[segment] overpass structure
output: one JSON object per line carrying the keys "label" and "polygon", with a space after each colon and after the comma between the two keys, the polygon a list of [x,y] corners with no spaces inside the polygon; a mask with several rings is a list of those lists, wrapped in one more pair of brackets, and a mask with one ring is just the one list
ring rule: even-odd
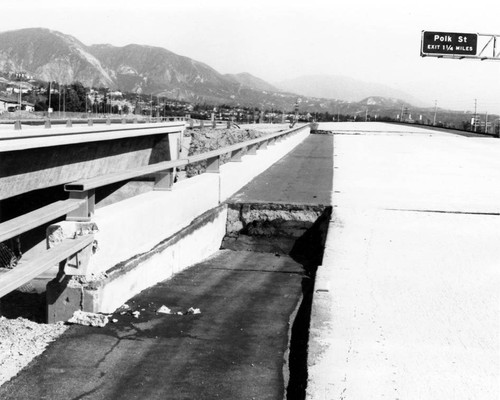
{"label": "overpass structure", "polygon": [[[0,242],[24,234],[28,235],[38,226],[47,227],[47,237],[21,258],[19,265],[0,274],[0,297],[29,281],[55,264],[59,264],[60,272],[49,297],[49,321],[69,318],[77,306],[95,312],[110,312],[139,291],[170,276],[174,272],[207,256],[217,241],[217,234],[211,244],[204,244],[187,253],[177,252],[168,269],[157,270],[150,268],[147,273],[139,273],[135,266],[123,267],[139,254],[147,252],[192,222],[202,214],[217,206],[240,187],[300,142],[309,133],[309,126],[301,126],[295,129],[282,129],[259,138],[195,156],[181,154],[181,138],[186,128],[195,125],[182,120],[167,123],[102,125],[96,126],[28,129],[2,134],[0,140],[1,167],[0,180],[3,221],[0,225]],[[205,163],[206,173],[174,184],[176,170],[180,167],[199,162]],[[222,166],[221,158],[227,154],[231,162]],[[272,146],[290,137],[287,144]],[[75,284],[83,278],[87,285]]]}
{"label": "overpass structure", "polygon": [[[218,173],[207,173],[174,184],[170,191],[156,190],[99,208],[98,203],[90,221],[63,221],[51,226],[49,238],[54,241],[83,236],[80,231],[98,239],[99,251],[89,255],[85,268],[86,281],[72,278],[55,283],[50,300],[54,319],[64,313],[58,298],[110,313],[130,296],[177,273],[183,285],[177,296],[195,299],[195,290],[216,295],[227,279],[237,285],[233,295],[244,294],[248,282],[220,277],[230,267],[223,257],[207,258],[224,246],[230,250],[264,249],[280,262],[273,262],[261,255],[246,255],[252,261],[239,271],[252,274],[257,261],[261,275],[291,278],[271,290],[281,299],[288,297],[281,286],[299,282],[290,277],[298,271],[278,249],[293,255],[295,243],[273,242],[271,234],[285,231],[303,239],[301,243],[321,256],[312,274],[314,281],[309,316],[300,322],[306,326],[305,366],[297,373],[305,383],[287,398],[328,399],[444,399],[497,399],[500,394],[499,304],[500,214],[500,143],[494,138],[461,136],[418,127],[372,123],[322,123],[318,129],[332,132],[333,153],[317,152],[310,171],[303,150],[310,135],[308,125],[266,136],[260,142],[270,144],[278,137],[286,138],[256,155],[241,156],[240,148],[229,148],[235,162],[219,166]],[[225,296],[211,309],[210,329],[179,322],[179,332],[153,314],[150,320],[129,321],[123,326],[112,327],[101,335],[76,330],[18,378],[0,389],[2,396],[16,395],[22,387],[34,387],[42,370],[55,398],[67,398],[82,379],[81,372],[90,374],[79,393],[120,398],[115,386],[102,377],[113,373],[113,362],[123,358],[114,350],[122,346],[134,357],[132,366],[126,364],[127,379],[134,383],[130,396],[162,397],[162,389],[154,385],[169,381],[169,374],[156,368],[160,357],[162,367],[170,362],[169,355],[157,356],[174,342],[175,351],[185,349],[191,357],[181,371],[198,371],[197,364],[212,358],[217,365],[190,380],[178,374],[172,387],[184,395],[186,386],[198,390],[191,398],[231,393],[231,398],[246,398],[257,387],[256,398],[283,398],[282,391],[265,393],[263,380],[278,368],[228,359],[224,349],[208,355],[203,348],[220,340],[238,344],[239,333],[213,333],[225,313]],[[302,234],[305,220],[310,225],[322,212],[310,206],[315,197],[330,199],[331,214],[322,214],[329,228],[319,228],[320,246],[312,245],[311,235]],[[109,354],[93,369],[93,361],[62,357],[72,368],[63,367],[57,353],[74,354],[73,339],[93,352]],[[326,175],[325,164],[333,173],[331,193],[311,186],[311,170]],[[265,303],[253,315],[230,314],[234,322],[224,325],[239,328],[240,320],[251,319],[260,330],[259,315],[268,315]],[[144,338],[140,343],[150,357],[133,351],[123,343],[132,330]],[[287,196],[306,206],[292,221],[282,217],[296,211],[283,209]],[[83,193],[93,188],[94,176],[74,181],[67,189]],[[137,297],[142,305],[176,288],[160,286],[147,297]],[[219,371],[223,359],[237,387],[218,386],[228,375]],[[200,282],[193,274],[181,275],[180,270],[207,259],[193,270],[205,277]],[[206,153],[208,170],[217,170],[216,153]],[[72,380],[66,389],[57,384],[61,369]],[[210,271],[217,271],[212,290],[202,287]],[[154,182],[162,188],[169,188],[173,177],[164,175]],[[166,167],[172,170],[182,161],[174,152]],[[271,340],[270,333],[260,336],[248,326],[256,342]],[[31,393],[23,388],[26,398],[35,398],[46,389]],[[162,326],[167,330],[163,340],[154,337]],[[245,354],[251,344],[243,343],[235,347]],[[242,383],[241,375],[252,376],[252,382]],[[183,347],[177,340],[179,335],[188,338]],[[94,335],[98,348],[85,340]],[[273,353],[257,346],[258,355]],[[91,206],[77,218],[88,218]],[[138,375],[155,386],[142,385]],[[257,303],[253,294],[245,301]],[[208,329],[210,340],[202,341]],[[187,384],[179,390],[178,380]],[[88,194],[75,201],[89,200]],[[112,170],[108,176],[124,172]],[[290,382],[298,378],[291,372]],[[281,218],[281,226],[272,222]],[[200,386],[200,376],[207,380]]]}

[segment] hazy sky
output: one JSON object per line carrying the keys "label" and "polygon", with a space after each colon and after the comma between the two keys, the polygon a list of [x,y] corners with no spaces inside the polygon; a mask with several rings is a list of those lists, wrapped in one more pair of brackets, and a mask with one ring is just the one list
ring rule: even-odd
{"label": "hazy sky", "polygon": [[432,106],[437,99],[438,106],[473,110],[476,98],[478,110],[500,113],[500,61],[456,60],[420,57],[421,30],[500,34],[500,0],[459,1],[455,0],[419,0],[412,2],[397,0],[134,0],[32,0],[14,1],[0,0],[2,14],[1,31],[32,27],[45,27],[73,35],[85,44],[108,43],[118,46],[134,43],[158,46],[206,63],[222,73],[248,72],[272,83],[302,75],[317,74],[343,75],[370,82],[382,83],[408,92]]}

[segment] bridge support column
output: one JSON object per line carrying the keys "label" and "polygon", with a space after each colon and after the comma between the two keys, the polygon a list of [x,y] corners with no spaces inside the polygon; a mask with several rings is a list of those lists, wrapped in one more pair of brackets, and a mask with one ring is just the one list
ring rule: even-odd
{"label": "bridge support column", "polygon": [[[59,264],[59,271],[56,277],[47,284],[46,289],[46,315],[48,323],[54,323],[60,321],[66,321],[70,318],[76,310],[80,310],[92,312],[96,309],[98,292],[91,287],[84,287],[81,278],[86,275],[90,259],[97,250],[97,240],[69,258],[62,260]],[[73,222],[64,221],[51,225],[47,229],[47,242],[49,247],[57,249],[60,243],[64,242],[77,236],[86,236],[94,233],[98,231],[96,224],[91,222]]]}
{"label": "bridge support column", "polygon": [[75,311],[80,310],[88,312],[97,312],[100,298],[100,290],[93,290],[86,288],[79,282],[77,278],[67,275],[61,274],[47,284],[46,291],[46,311],[47,323],[55,323],[61,321],[66,321],[70,319]]}

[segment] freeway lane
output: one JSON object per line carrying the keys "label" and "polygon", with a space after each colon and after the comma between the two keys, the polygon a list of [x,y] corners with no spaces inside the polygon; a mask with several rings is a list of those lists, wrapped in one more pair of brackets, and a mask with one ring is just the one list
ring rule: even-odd
{"label": "freeway lane", "polygon": [[242,202],[249,203],[253,202],[305,204],[323,205],[330,206],[331,200],[333,165],[333,136],[312,134],[288,154],[245,186],[228,201],[233,202]]}
{"label": "freeway lane", "polygon": [[411,399],[420,400],[465,399],[498,400],[500,396],[500,267],[500,140],[494,138],[466,137],[409,126],[369,123],[341,124],[320,124],[320,129],[340,129],[343,134],[335,135],[334,221],[330,225],[322,267],[318,268],[311,320],[308,399]]}
{"label": "freeway lane", "polygon": [[[212,258],[177,275],[173,278],[143,292],[130,301],[131,308],[124,316],[117,312],[113,317],[119,321],[102,328],[73,326],[26,369],[11,381],[0,387],[0,399],[65,399],[149,399],[282,399],[284,388],[283,365],[288,344],[289,321],[301,297],[302,267],[287,256],[278,257],[272,254],[221,251]],[[191,307],[200,308],[202,314],[190,315],[167,315],[154,312],[163,304],[175,311],[185,311]],[[129,314],[133,311],[140,311],[139,319]]]}

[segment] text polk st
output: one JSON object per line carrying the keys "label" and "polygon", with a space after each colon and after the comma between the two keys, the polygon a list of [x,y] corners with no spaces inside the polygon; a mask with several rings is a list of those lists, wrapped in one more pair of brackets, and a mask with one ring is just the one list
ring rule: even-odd
{"label": "text polk st", "polygon": [[434,35],[434,41],[447,42],[452,42],[452,37],[450,35],[442,36],[438,35]]}

